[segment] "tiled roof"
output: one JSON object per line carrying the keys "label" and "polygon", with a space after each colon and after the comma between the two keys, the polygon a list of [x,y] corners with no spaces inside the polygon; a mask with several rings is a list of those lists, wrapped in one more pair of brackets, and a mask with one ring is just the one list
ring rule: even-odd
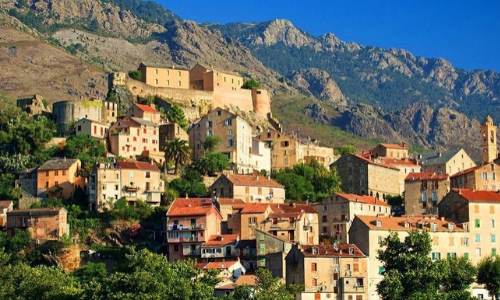
{"label": "tiled roof", "polygon": [[49,160],[43,164],[43,165],[38,168],[38,171],[59,170],[67,170],[74,164],[81,161],[78,160],[80,159],[69,159],[63,158],[65,159],[53,159]]}
{"label": "tiled roof", "polygon": [[14,210],[6,213],[9,215],[52,215],[57,214],[62,210],[67,210],[64,208],[41,208],[37,209],[32,209]]}
{"label": "tiled roof", "polygon": [[131,117],[130,119],[137,124],[147,126],[158,126],[155,123],[149,120],[144,119],[135,117]]}
{"label": "tiled roof", "polygon": [[227,261],[225,262],[206,262],[196,263],[194,266],[194,268],[213,269],[227,269],[234,265],[235,264],[239,262],[237,261]]}
{"label": "tiled roof", "polygon": [[375,197],[371,196],[364,196],[352,194],[348,194],[336,193],[338,196],[343,198],[349,201],[355,202],[359,202],[369,204],[384,206],[390,207],[391,206],[387,203],[381,200],[377,200]]}
{"label": "tiled roof", "polygon": [[452,159],[457,153],[463,149],[452,149],[454,150],[440,151],[442,152],[421,154],[421,158],[420,158],[422,166],[423,165],[437,165],[446,163]]}
{"label": "tiled roof", "polygon": [[500,203],[500,193],[496,191],[475,190],[467,189],[452,189],[452,192],[458,193],[460,195],[465,199],[470,202],[485,202]]}
{"label": "tiled roof", "polygon": [[351,155],[367,162],[371,164],[376,165],[383,167],[392,169],[400,171],[398,170],[400,169],[388,163],[383,160],[377,161],[364,157],[363,156],[354,154],[349,154]]}
{"label": "tiled roof", "polygon": [[234,284],[239,286],[240,285],[254,286],[257,285],[258,281],[258,277],[255,275],[240,275],[238,279],[236,280]]}
{"label": "tiled roof", "polygon": [[104,123],[99,121],[86,118],[82,118],[75,122],[75,124],[77,124],[82,121],[88,121],[92,123],[96,123],[101,125],[108,126]]}
{"label": "tiled roof", "polygon": [[284,186],[275,181],[271,179],[269,179],[264,176],[243,175],[235,174],[229,174],[227,175],[222,175],[227,177],[227,179],[235,185],[240,186],[252,186],[263,187],[280,188],[284,188]]}
{"label": "tiled roof", "polygon": [[147,67],[158,68],[172,69],[179,70],[189,70],[186,68],[181,66],[169,65],[165,64],[161,64],[145,62],[141,62],[141,64]]}
{"label": "tiled roof", "polygon": [[[437,231],[449,231],[448,224],[454,223],[448,220],[436,218],[435,217],[421,216],[386,217],[380,216],[362,216],[358,215],[354,218],[360,219],[359,220],[372,230],[383,230],[404,231],[408,231],[417,229],[421,229],[420,223],[423,229],[431,230],[433,222],[437,224]],[[452,230],[463,232],[464,230],[463,228],[455,225]],[[377,226],[377,221],[380,221],[379,226]]]}
{"label": "tiled roof", "polygon": [[458,172],[450,176],[450,178],[454,178],[459,176],[471,173],[484,167],[484,165],[480,165],[478,166],[472,167]]}
{"label": "tiled roof", "polygon": [[118,120],[118,122],[117,126],[122,127],[126,126],[133,127],[139,127],[138,124],[139,123],[136,123],[131,120],[126,118],[121,118],[123,119]]}
{"label": "tiled roof", "polygon": [[120,168],[125,169],[127,169],[146,170],[160,172],[156,164],[152,164],[147,162],[140,162],[136,161],[130,162],[124,161],[121,161],[117,162]]}
{"label": "tiled roof", "polygon": [[210,198],[176,198],[170,207],[166,215],[170,217],[175,216],[200,216],[205,215],[213,209],[217,209],[213,206]]}
{"label": "tiled roof", "polygon": [[401,159],[382,157],[377,158],[379,159],[385,163],[388,164],[395,166],[401,166],[412,167],[419,166],[419,164],[417,160],[413,159]]}
{"label": "tiled roof", "polygon": [[217,198],[217,201],[222,205],[232,205],[230,204],[237,205],[241,205],[246,203],[244,201],[240,199],[226,198]]}
{"label": "tiled roof", "polygon": [[9,200],[3,200],[1,201],[0,202],[0,208],[7,208],[11,206],[13,202]]}
{"label": "tiled roof", "polygon": [[270,204],[251,203],[249,204],[245,204],[242,209],[241,214],[259,213],[263,213],[268,209],[269,205]]}
{"label": "tiled roof", "polygon": [[[327,245],[301,245],[299,246],[305,256],[312,256],[316,257],[320,256],[333,257],[363,257],[365,256],[359,248],[354,244],[342,244],[338,245],[336,250],[334,245],[331,244]],[[313,249],[318,249],[316,250],[313,251]]]}
{"label": "tiled roof", "polygon": [[317,214],[317,212],[311,205],[307,204],[289,203],[291,204],[286,203],[288,204],[270,204],[272,209],[273,213],[310,213]]}
{"label": "tiled roof", "polygon": [[406,176],[405,181],[411,181],[430,180],[445,180],[450,176],[447,174],[437,174],[434,172],[421,172],[417,173],[411,173]]}
{"label": "tiled roof", "polygon": [[206,243],[202,245],[202,247],[209,246],[216,246],[225,245],[229,244],[236,243],[238,235],[239,234],[223,234],[219,235],[212,235]]}
{"label": "tiled roof", "polygon": [[380,145],[381,145],[386,148],[395,149],[407,149],[407,147],[405,144],[404,146],[400,144],[381,143]]}

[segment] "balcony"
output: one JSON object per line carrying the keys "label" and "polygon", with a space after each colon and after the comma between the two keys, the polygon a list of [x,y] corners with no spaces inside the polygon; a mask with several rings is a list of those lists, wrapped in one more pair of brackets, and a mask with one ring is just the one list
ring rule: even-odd
{"label": "balcony", "polygon": [[139,186],[138,186],[134,184],[128,184],[130,185],[125,185],[124,187],[125,191],[130,192],[136,192],[140,190]]}
{"label": "balcony", "polygon": [[189,225],[185,226],[181,224],[171,224],[173,225],[168,225],[167,230],[168,231],[187,231],[200,230],[204,230],[204,224]]}

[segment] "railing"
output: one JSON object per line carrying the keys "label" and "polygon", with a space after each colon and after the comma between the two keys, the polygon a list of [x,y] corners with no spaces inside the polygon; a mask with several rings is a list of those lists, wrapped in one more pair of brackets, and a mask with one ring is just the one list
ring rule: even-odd
{"label": "railing", "polygon": [[199,230],[203,230],[204,228],[204,224],[190,225],[185,226],[181,224],[171,224],[173,225],[168,225],[167,230],[168,231],[186,231]]}

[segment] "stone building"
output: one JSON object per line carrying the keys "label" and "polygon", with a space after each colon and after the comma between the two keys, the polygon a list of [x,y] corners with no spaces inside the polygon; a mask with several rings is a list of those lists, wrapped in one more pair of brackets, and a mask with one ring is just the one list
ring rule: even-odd
{"label": "stone building", "polygon": [[450,180],[448,174],[437,174],[433,172],[423,172],[419,173],[411,173],[406,177],[405,182],[404,207],[406,215],[438,214],[438,204],[446,195],[450,189]]}
{"label": "stone building", "polygon": [[108,135],[108,130],[109,126],[106,124],[98,121],[87,119],[89,118],[85,118],[78,120],[75,124],[75,135],[85,135],[89,137],[93,138],[99,141],[106,142]]}
{"label": "stone building", "polygon": [[65,158],[61,159],[51,159],[46,162],[37,169],[37,174],[36,178],[37,182],[37,194],[33,195],[42,198],[62,197],[64,199],[69,199],[73,194],[76,188],[84,188],[85,184],[85,178],[80,175],[79,172],[81,168],[81,161],[78,159],[68,159]]}
{"label": "stone building", "polygon": [[158,64],[141,62],[138,68],[141,74],[141,81],[151,86],[156,87],[165,87],[183,89],[189,89],[189,81],[190,71],[185,68],[173,65]]}
{"label": "stone building", "polygon": [[210,189],[218,197],[241,199],[246,203],[283,203],[285,199],[285,190],[284,186],[275,181],[264,176],[258,176],[234,174],[223,174],[213,183]]}
{"label": "stone building", "polygon": [[127,113],[128,118],[137,118],[147,120],[152,122],[156,124],[160,124],[161,123],[161,119],[160,112],[158,111],[154,108],[148,105],[133,103],[133,104],[130,108]]}
{"label": "stone building", "polygon": [[450,178],[452,188],[468,189],[489,190],[496,191],[500,190],[500,165],[494,162],[489,163],[467,169],[453,174]]}
{"label": "stone building", "polygon": [[35,240],[58,240],[65,234],[69,235],[69,226],[67,222],[67,212],[65,208],[43,208],[39,209],[15,210],[7,212],[7,235],[11,237],[15,234],[15,230],[18,229],[24,231],[29,231],[31,234],[31,238]]}
{"label": "stone building", "polygon": [[24,111],[30,116],[35,116],[39,115],[50,116],[52,115],[51,108],[46,100],[45,101],[41,95],[34,95],[26,96],[18,98],[16,103],[18,107]]}
{"label": "stone building", "polygon": [[422,166],[423,172],[432,172],[438,174],[445,174],[452,175],[464,170],[472,168],[476,166],[476,164],[469,156],[464,149],[455,150],[442,151],[435,153],[431,153],[419,155],[418,158],[419,161]]}
{"label": "stone building", "polygon": [[74,100],[60,101],[55,102],[52,104],[53,118],[56,124],[57,131],[65,134],[68,130],[68,126],[74,122],[79,120],[85,118],[105,123],[115,122],[117,115],[117,104],[115,103],[100,100],[92,99],[91,100],[79,101]]}

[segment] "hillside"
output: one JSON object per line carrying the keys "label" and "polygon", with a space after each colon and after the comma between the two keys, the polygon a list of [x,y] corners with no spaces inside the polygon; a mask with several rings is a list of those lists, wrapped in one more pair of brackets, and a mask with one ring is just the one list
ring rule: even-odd
{"label": "hillside", "polygon": [[320,137],[326,144],[337,145],[344,143],[372,143],[378,140],[393,142],[405,141],[414,146],[425,148],[443,148],[467,146],[477,140],[477,125],[488,113],[499,121],[500,76],[497,72],[478,70],[471,72],[455,68],[443,58],[429,59],[415,56],[403,49],[384,49],[343,42],[332,34],[314,37],[295,27],[287,19],[251,24],[201,24],[191,21],[183,21],[173,13],[151,2],[108,0],[87,0],[23,1],[16,4],[5,0],[0,0],[0,45],[4,48],[1,55],[4,71],[0,93],[6,98],[37,93],[52,101],[71,98],[102,97],[107,93],[107,72],[134,70],[141,61],[181,65],[190,68],[198,62],[260,81],[273,95],[273,109],[289,131],[297,129],[304,134]]}

